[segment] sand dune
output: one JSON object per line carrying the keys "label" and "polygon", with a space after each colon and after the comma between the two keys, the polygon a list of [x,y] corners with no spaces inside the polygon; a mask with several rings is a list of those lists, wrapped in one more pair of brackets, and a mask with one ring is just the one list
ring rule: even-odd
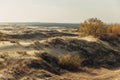
{"label": "sand dune", "polygon": [[[120,72],[119,68],[120,64],[120,48],[119,50],[120,44],[120,37],[115,41],[107,41],[96,38],[90,36],[82,38],[78,37],[78,33],[76,31],[78,30],[77,26],[76,28],[70,27],[44,27],[24,26],[17,27],[13,26],[7,26],[5,27],[0,27],[0,31],[2,32],[3,36],[0,42],[0,80],[119,80],[120,78],[119,76]],[[58,59],[60,56],[64,56],[67,54],[78,54],[84,58],[84,61],[83,61],[79,70],[74,72],[63,68],[58,64]]]}

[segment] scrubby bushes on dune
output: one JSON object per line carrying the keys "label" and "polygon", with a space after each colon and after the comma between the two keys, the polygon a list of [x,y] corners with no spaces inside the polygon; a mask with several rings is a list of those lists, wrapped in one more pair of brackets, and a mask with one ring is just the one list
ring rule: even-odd
{"label": "scrubby bushes on dune", "polygon": [[[94,42],[88,41],[82,39],[74,38],[56,38],[52,39],[48,42],[46,43],[50,45],[45,48],[49,48],[54,51],[55,50],[56,50],[57,51],[53,54],[57,54],[57,52],[58,48],[60,52],[60,50],[66,50],[64,51],[69,52],[72,54],[65,55],[59,58],[59,60],[61,64],[60,66],[63,68],[68,68],[70,69],[72,65],[69,64],[71,64],[70,61],[71,60],[75,62],[80,62],[82,67],[83,66],[97,67],[101,67],[105,65],[108,67],[115,66],[118,64],[115,64],[120,62],[118,61],[120,57],[120,52],[116,49],[119,48],[119,41],[115,40],[115,41],[112,40],[104,41],[94,38],[89,38],[89,37],[86,39],[97,39]],[[82,61],[78,61],[72,60],[72,58],[75,59],[77,58],[73,58],[75,53],[76,53],[80,54],[78,56],[80,55],[80,59],[85,59],[81,62]],[[50,46],[52,46],[54,48],[54,50],[52,49],[49,47]],[[61,51],[60,53],[62,54],[66,54],[65,53]],[[112,64],[112,65],[108,63],[115,63],[114,64],[114,65]],[[73,67],[72,67],[72,69],[78,69]],[[116,62],[114,62],[110,60],[114,60]],[[52,54],[54,53],[49,52]],[[112,45],[113,44],[115,45]]]}
{"label": "scrubby bushes on dune", "polygon": [[108,25],[107,27],[107,31],[106,29],[107,33],[109,33],[120,34],[120,24],[115,24],[113,25]]}
{"label": "scrubby bushes on dune", "polygon": [[98,37],[103,37],[103,36],[107,39],[112,40],[116,39],[118,36],[119,34],[120,36],[120,24],[106,25],[100,20],[96,18],[91,18],[87,20],[80,24],[80,28],[79,31],[80,37],[83,37],[91,35],[91,36]]}
{"label": "scrubby bushes on dune", "polygon": [[96,18],[91,18],[87,20],[80,24],[80,28],[79,33],[80,31],[80,36],[89,36],[90,35],[97,36],[101,35],[104,31],[104,29],[103,25],[104,25],[102,21]]}
{"label": "scrubby bushes on dune", "polygon": [[120,25],[119,24],[115,24],[113,25],[108,25],[106,29],[106,33],[108,34],[108,39],[112,40],[117,38],[120,34]]}
{"label": "scrubby bushes on dune", "polygon": [[68,54],[62,57],[59,57],[58,61],[59,59],[59,65],[63,68],[70,70],[74,70],[79,69],[80,66],[83,60],[80,56],[76,54],[72,55],[73,54]]}
{"label": "scrubby bushes on dune", "polygon": [[[45,65],[41,65],[35,64],[34,66],[35,68],[40,66],[41,67],[51,72],[56,73],[61,73],[61,70],[65,69],[66,70],[73,71],[77,71],[83,67],[87,66],[88,67],[98,68],[102,67],[109,68],[109,69],[114,67],[118,67],[120,64],[119,65],[120,61],[119,56],[120,58],[119,52],[111,51],[113,50],[107,50],[106,48],[107,51],[104,50],[100,52],[96,53],[96,52],[92,54],[88,53],[85,54],[90,56],[86,56],[81,54],[66,54],[62,56],[58,57],[60,56],[56,56],[50,53],[45,53],[47,52],[41,53],[36,53],[36,55],[38,58],[42,58],[42,61],[46,62],[45,63]],[[53,69],[49,69],[50,66]],[[110,53],[107,52],[109,51]]]}
{"label": "scrubby bushes on dune", "polygon": [[82,56],[81,58],[79,54],[70,54],[70,53],[63,56],[61,56],[57,57],[51,54],[45,52],[40,54],[38,53],[36,53],[36,56],[40,57],[47,62],[54,66],[65,69],[72,71],[78,70],[80,67],[83,60]]}

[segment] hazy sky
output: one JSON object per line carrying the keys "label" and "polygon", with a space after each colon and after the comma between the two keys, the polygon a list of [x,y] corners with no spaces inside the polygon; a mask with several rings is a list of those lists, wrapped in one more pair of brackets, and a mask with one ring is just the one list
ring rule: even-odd
{"label": "hazy sky", "polygon": [[85,19],[93,17],[96,17],[100,19],[105,22],[120,22],[120,0],[0,0],[0,22],[35,22],[57,22],[70,23],[68,22],[78,23],[83,22]]}

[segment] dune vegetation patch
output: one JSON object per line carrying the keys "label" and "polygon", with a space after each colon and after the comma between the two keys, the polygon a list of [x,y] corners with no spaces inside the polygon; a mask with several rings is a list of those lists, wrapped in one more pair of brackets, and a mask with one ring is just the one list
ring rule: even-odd
{"label": "dune vegetation patch", "polygon": [[59,62],[58,62],[61,67],[65,69],[72,70],[76,70],[80,69],[81,64],[83,60],[80,56],[81,55],[76,54],[72,55],[73,54],[66,54],[66,55],[58,58]]}

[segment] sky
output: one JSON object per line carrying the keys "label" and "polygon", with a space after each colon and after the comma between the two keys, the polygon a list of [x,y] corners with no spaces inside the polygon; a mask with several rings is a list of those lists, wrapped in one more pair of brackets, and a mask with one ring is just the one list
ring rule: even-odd
{"label": "sky", "polygon": [[109,23],[120,23],[120,0],[0,0],[0,22],[48,22],[65,23],[78,23],[82,22],[87,19],[89,18],[96,17],[104,22]]}

